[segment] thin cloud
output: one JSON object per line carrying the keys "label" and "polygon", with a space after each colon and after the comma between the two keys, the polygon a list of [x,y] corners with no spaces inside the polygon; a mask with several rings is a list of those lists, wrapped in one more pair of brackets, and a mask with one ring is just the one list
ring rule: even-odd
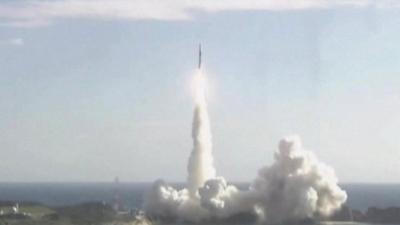
{"label": "thin cloud", "polygon": [[186,20],[193,19],[193,11],[211,12],[241,10],[269,10],[273,11],[294,10],[319,9],[344,6],[359,7],[363,7],[370,6],[380,8],[392,7],[400,5],[396,1],[390,0],[382,0],[378,1],[368,0],[269,0],[203,0],[199,1],[193,0],[94,0],[55,0],[51,1],[47,0],[40,1],[36,0],[23,0],[18,2],[0,3],[0,24],[4,26],[30,28],[47,26],[53,23],[58,19],[75,18],[100,19],[107,20],[137,20],[141,19],[160,20]]}
{"label": "thin cloud", "polygon": [[0,40],[0,46],[21,46],[25,44],[24,40],[21,38],[12,38],[10,39]]}

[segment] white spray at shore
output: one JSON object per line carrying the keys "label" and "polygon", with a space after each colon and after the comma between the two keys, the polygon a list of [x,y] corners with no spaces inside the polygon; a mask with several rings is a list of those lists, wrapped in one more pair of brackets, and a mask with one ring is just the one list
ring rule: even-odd
{"label": "white spray at shore", "polygon": [[279,151],[275,153],[275,160],[271,166],[266,166],[260,170],[257,177],[247,191],[240,190],[236,187],[228,184],[223,177],[217,177],[213,163],[211,134],[206,97],[206,76],[199,71],[194,77],[193,86],[195,104],[192,128],[193,148],[189,158],[188,167],[188,176],[185,190],[177,190],[161,180],[156,181],[145,196],[144,203],[144,208],[147,214],[165,219],[181,220],[195,222],[216,219],[225,219],[238,214],[248,214],[257,215],[260,222],[267,223],[274,223],[301,220],[317,216],[327,216],[339,209],[346,200],[347,195],[337,184],[338,180],[332,168],[319,161],[312,152],[304,150],[299,136],[293,136],[282,139],[279,144]]}

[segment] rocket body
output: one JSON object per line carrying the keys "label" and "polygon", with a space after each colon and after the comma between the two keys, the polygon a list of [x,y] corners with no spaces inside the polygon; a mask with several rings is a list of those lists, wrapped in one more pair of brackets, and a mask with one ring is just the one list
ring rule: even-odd
{"label": "rocket body", "polygon": [[199,48],[198,63],[198,69],[202,68],[201,67],[202,60],[201,56],[202,58],[201,44],[199,44]]}

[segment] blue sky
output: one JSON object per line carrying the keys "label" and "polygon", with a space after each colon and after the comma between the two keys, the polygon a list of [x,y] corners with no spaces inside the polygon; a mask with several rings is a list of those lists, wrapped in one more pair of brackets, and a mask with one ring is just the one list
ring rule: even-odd
{"label": "blue sky", "polygon": [[175,0],[168,6],[137,0],[133,5],[125,1],[108,2],[111,9],[95,2],[106,3],[108,1],[47,1],[0,2],[0,181],[108,181],[118,176],[124,181],[151,181],[162,176],[170,181],[183,181],[186,177],[186,162],[191,149],[190,133],[192,106],[188,84],[197,62],[197,46],[200,41],[203,45],[204,66],[211,83],[209,107],[213,134],[215,162],[218,173],[233,181],[251,181],[260,167],[270,163],[280,137],[297,133],[302,137],[305,147],[334,168],[341,182],[399,182],[400,135],[400,80],[398,63],[400,56],[400,16],[398,8],[387,0],[376,6],[369,1],[335,1],[329,5],[322,5],[321,1],[299,1],[305,4],[273,1],[253,1],[248,4],[204,1],[204,5],[192,5]]}

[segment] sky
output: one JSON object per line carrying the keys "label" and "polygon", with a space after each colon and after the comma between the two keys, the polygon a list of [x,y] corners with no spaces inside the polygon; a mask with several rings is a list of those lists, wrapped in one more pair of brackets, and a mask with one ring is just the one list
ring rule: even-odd
{"label": "sky", "polygon": [[190,79],[197,65],[197,46],[201,41],[203,48],[203,66],[209,80],[209,108],[213,137],[215,164],[218,173],[231,181],[251,181],[256,177],[258,169],[271,163],[279,141],[282,137],[293,134],[301,135],[305,148],[313,151],[320,159],[335,169],[340,182],[400,182],[400,115],[400,69],[398,64],[400,57],[400,7],[395,1],[339,0],[329,1],[262,1],[258,0],[244,1],[194,1],[172,0],[165,1],[123,0],[111,1],[73,0],[40,1],[28,0],[14,1],[2,0],[0,7],[0,182],[69,181],[112,181],[116,175],[121,181],[142,182],[163,178],[170,181],[185,181],[187,160],[192,147],[191,128],[193,105],[189,88]]}

